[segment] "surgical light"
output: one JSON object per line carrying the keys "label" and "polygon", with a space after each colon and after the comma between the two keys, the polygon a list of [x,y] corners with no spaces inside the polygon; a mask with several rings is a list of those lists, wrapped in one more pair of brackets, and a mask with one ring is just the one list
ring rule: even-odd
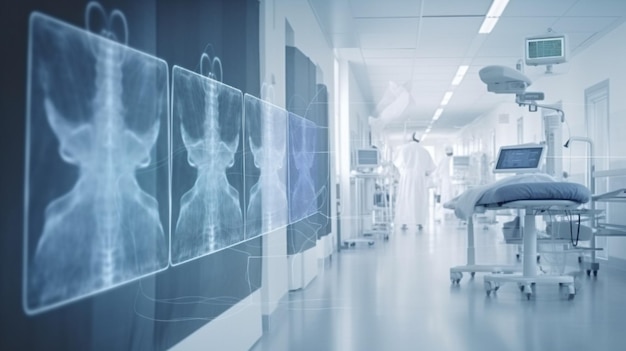
{"label": "surgical light", "polygon": [[491,32],[497,23],[499,18],[503,12],[507,5],[509,0],[494,0],[481,26],[479,30],[479,34],[487,34]]}
{"label": "surgical light", "polygon": [[469,67],[468,65],[460,65],[453,79],[452,84],[454,86],[458,86],[463,79]]}

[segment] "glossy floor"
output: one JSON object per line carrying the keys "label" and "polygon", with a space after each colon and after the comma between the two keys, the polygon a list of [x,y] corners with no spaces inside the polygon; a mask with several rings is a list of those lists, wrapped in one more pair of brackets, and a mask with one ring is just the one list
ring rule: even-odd
{"label": "glossy floor", "polygon": [[[321,269],[318,276],[306,289],[290,293],[271,320],[271,327],[251,350],[257,351],[306,350],[374,351],[382,350],[626,350],[626,272],[602,266],[597,278],[589,277],[581,270],[574,257],[569,258],[565,270],[576,275],[577,296],[572,300],[567,300],[567,289],[559,289],[556,285],[537,286],[536,295],[528,302],[515,285],[503,285],[495,296],[487,297],[483,285],[483,274],[477,273],[473,280],[466,273],[459,286],[450,284],[449,268],[466,261],[466,231],[455,219],[443,223],[430,225],[422,231],[394,233],[389,241],[377,241],[375,245],[352,248],[333,255],[331,262]],[[498,225],[484,226],[476,224],[477,263],[515,262],[516,246],[504,245]],[[546,255],[542,256],[542,268],[553,272],[564,266],[562,255]]]}

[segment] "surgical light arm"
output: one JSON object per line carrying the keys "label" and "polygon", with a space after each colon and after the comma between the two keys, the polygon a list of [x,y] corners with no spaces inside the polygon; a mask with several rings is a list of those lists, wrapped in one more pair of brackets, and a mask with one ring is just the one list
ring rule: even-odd
{"label": "surgical light arm", "polygon": [[544,93],[527,93],[525,89],[533,83],[526,75],[521,72],[509,67],[497,65],[483,67],[479,72],[480,79],[487,85],[487,91],[499,94],[516,94],[516,103],[521,106],[528,106],[530,112],[536,112],[539,107],[552,110],[558,112],[561,116],[561,122],[564,122],[565,113],[560,109],[553,106],[540,104],[536,101],[544,99]]}

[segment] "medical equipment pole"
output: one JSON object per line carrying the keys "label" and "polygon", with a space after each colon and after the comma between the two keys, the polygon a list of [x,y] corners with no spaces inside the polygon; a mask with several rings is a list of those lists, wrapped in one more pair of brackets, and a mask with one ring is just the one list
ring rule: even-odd
{"label": "medical equipment pole", "polygon": [[467,238],[468,242],[467,247],[467,259],[468,265],[475,265],[475,258],[474,235],[474,230],[473,215],[469,215],[468,222],[467,227],[468,225]]}
{"label": "medical equipment pole", "polygon": [[535,223],[535,215],[533,214],[531,209],[526,208],[525,210],[523,239],[524,249],[523,273],[524,277],[535,277],[537,274],[537,263],[536,259],[537,255],[537,235]]}
{"label": "medical equipment pole", "polygon": [[[587,179],[591,195],[593,196],[597,194],[595,194],[595,181],[594,177],[595,169],[594,154],[594,150],[593,141],[589,138],[585,137],[573,136],[568,139],[568,140],[564,145],[564,147],[569,148],[570,141],[579,141],[588,143],[589,148],[587,160]],[[589,269],[597,272],[599,266],[596,262],[596,244],[595,235],[593,235],[591,242],[591,261]],[[593,215],[591,224],[594,231],[597,227],[597,219],[595,215]],[[591,205],[591,210],[593,214],[596,208],[596,203],[592,198]]]}

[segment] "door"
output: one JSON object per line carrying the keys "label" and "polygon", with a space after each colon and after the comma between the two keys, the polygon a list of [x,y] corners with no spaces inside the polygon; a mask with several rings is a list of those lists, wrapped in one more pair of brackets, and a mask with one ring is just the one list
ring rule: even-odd
{"label": "door", "polygon": [[[585,112],[587,132],[587,136],[593,141],[595,167],[596,171],[609,170],[610,145],[609,100],[609,81],[605,80],[585,90]],[[600,237],[595,239],[597,247],[603,247],[603,251],[598,252],[598,258],[608,259],[608,237]],[[595,186],[595,194],[602,193],[609,191],[609,179],[606,177],[596,179]],[[598,203],[596,207],[605,210],[607,222],[612,222],[609,209],[610,205],[607,203]]]}

